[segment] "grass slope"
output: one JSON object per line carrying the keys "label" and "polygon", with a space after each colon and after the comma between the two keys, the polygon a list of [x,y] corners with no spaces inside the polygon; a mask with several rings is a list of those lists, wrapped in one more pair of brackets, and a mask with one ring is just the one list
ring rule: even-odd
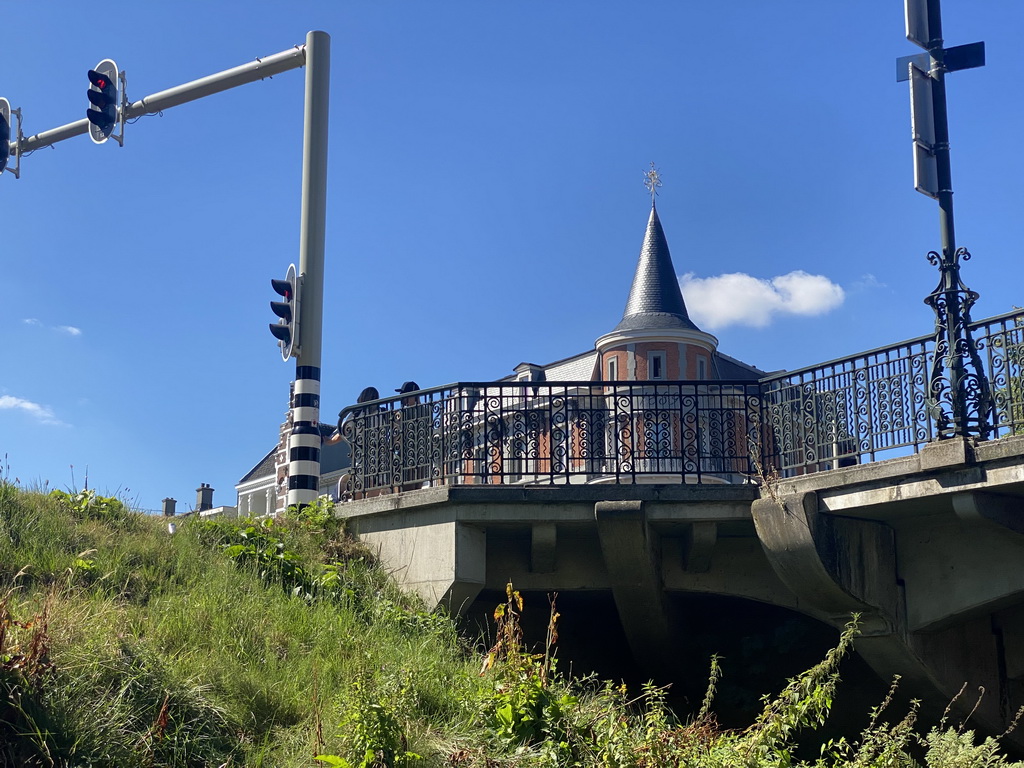
{"label": "grass slope", "polygon": [[[170,536],[163,520],[136,515],[116,500],[90,494],[36,493],[0,479],[0,766],[118,767],[154,766],[452,766],[500,768],[515,766],[795,766],[792,750],[800,733],[822,721],[829,711],[839,659],[853,640],[851,628],[831,655],[765,704],[764,714],[745,731],[722,732],[713,722],[714,664],[705,705],[686,722],[678,722],[664,705],[664,692],[649,686],[632,698],[623,687],[594,680],[570,681],[559,675],[551,653],[532,654],[523,649],[519,621],[523,601],[513,589],[498,610],[497,644],[483,658],[459,636],[452,622],[401,593],[322,506],[282,520],[210,523],[186,521]],[[948,727],[916,735],[912,713],[893,725],[876,718],[857,743],[828,744],[815,768],[904,766],[953,767],[1009,766],[993,739],[978,742],[970,732]],[[552,616],[549,650],[557,634],[556,616]]]}

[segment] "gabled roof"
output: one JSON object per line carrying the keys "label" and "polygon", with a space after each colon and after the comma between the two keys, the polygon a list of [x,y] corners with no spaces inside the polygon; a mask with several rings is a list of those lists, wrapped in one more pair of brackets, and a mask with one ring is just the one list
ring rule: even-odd
{"label": "gabled roof", "polygon": [[757,380],[767,375],[766,372],[723,353],[716,351],[714,355],[714,364],[719,378],[726,380]]}
{"label": "gabled roof", "polygon": [[538,368],[543,371],[546,379],[552,381],[588,381],[592,376],[597,355],[597,351],[592,349],[584,352],[543,365],[531,363],[522,363],[515,368],[516,373],[499,380],[502,381],[514,381],[518,379],[518,373],[528,368]]}
{"label": "gabled roof", "polygon": [[255,479],[268,476],[272,476],[274,474],[277,446],[275,446],[255,466],[240,479],[236,485],[240,485]]}
{"label": "gabled roof", "polygon": [[[240,485],[261,478],[274,476],[276,471],[276,459],[278,448],[276,445],[263,457],[263,459],[240,479],[236,485]],[[322,439],[325,439],[333,434],[336,430],[336,426],[331,424],[321,423],[317,424]],[[347,450],[342,460],[347,462]]]}
{"label": "gabled roof", "polygon": [[596,350],[588,350],[587,352],[549,364],[546,368],[546,373],[549,380],[560,381],[586,381],[592,379],[597,356]]}
{"label": "gabled roof", "polygon": [[700,330],[689,318],[669,250],[667,241],[656,209],[653,204],[630,293],[622,319],[612,332],[655,329],[683,329]]}

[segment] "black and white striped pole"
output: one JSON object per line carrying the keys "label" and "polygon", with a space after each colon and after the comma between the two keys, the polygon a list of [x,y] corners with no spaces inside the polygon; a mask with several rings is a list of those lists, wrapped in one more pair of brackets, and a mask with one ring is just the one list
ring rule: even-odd
{"label": "black and white striped pole", "polygon": [[330,38],[324,31],[310,31],[306,39],[306,59],[299,276],[299,344],[293,355],[296,359],[295,387],[291,406],[292,430],[288,440],[289,459],[287,505],[304,506],[315,502],[319,494],[321,438],[319,428],[319,413],[322,345],[323,289],[326,218],[327,154],[329,99]]}

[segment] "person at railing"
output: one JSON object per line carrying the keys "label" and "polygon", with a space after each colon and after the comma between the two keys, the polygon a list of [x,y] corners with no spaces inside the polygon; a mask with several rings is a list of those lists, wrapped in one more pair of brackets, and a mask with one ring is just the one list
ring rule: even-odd
{"label": "person at railing", "polygon": [[[374,387],[370,386],[363,389],[356,401],[359,404],[374,401],[379,399],[379,391]],[[343,438],[343,425],[339,415],[339,420],[335,432],[323,440],[324,445],[332,445],[340,442]],[[361,413],[369,413],[371,409],[367,408],[354,413],[350,413],[348,418],[352,418]]]}
{"label": "person at railing", "polygon": [[[350,471],[343,476],[342,480],[346,482],[349,498],[363,495],[362,491],[357,491],[353,482],[355,478],[370,484],[362,487],[372,487],[378,483],[366,473],[371,473],[375,476],[379,476],[384,468],[367,466],[366,445],[374,439],[374,433],[380,433],[381,427],[379,415],[383,409],[379,406],[368,406],[349,412],[343,423],[340,412],[336,431],[322,441],[324,445],[332,445],[344,440],[350,443],[351,452],[350,456],[352,464]],[[370,403],[380,399],[379,391],[374,387],[370,386],[363,389],[357,399],[357,404]],[[351,441],[345,435],[346,430],[355,419],[361,422],[358,426],[361,440]],[[339,482],[339,498],[342,498],[341,484]]]}
{"label": "person at railing", "polygon": [[400,482],[395,490],[400,491],[414,490],[423,487],[430,482],[431,422],[431,407],[429,403],[421,403],[419,396],[413,394],[421,389],[415,381],[406,381],[395,392],[404,396],[400,402],[401,407],[393,412],[395,472],[400,476]]}
{"label": "person at railing", "polygon": [[419,403],[418,397],[414,395],[409,395],[407,393],[415,392],[420,389],[419,385],[413,381],[405,381],[395,392],[401,395],[408,395],[407,397],[402,398],[401,403],[403,407],[415,405]]}
{"label": "person at railing", "polygon": [[[360,404],[374,401],[380,399],[379,391],[374,387],[370,386],[363,389],[358,398],[357,399],[357,404]],[[374,409],[367,407],[363,412],[369,412]]]}

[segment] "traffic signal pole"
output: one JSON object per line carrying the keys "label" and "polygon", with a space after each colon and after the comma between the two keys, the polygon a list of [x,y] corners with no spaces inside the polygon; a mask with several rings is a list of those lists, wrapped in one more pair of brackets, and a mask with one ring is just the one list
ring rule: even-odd
{"label": "traffic signal pole", "polygon": [[[306,45],[300,45],[273,55],[181,85],[153,94],[128,105],[125,110],[125,120],[152,114],[226,90],[304,66],[307,59]],[[88,133],[89,119],[83,119],[43,132],[22,138],[20,142],[20,153],[22,154]],[[306,36],[319,35],[328,36],[322,32],[312,32]],[[10,142],[13,155],[17,140]]]}
{"label": "traffic signal pole", "polygon": [[305,47],[306,59],[299,273],[302,281],[299,326],[299,348],[296,358],[296,378],[291,412],[293,425],[289,441],[289,469],[287,506],[314,503],[319,495],[321,437],[319,430],[319,413],[322,345],[323,284],[326,222],[327,155],[329,98],[330,38],[325,32],[312,31],[307,34]]}

